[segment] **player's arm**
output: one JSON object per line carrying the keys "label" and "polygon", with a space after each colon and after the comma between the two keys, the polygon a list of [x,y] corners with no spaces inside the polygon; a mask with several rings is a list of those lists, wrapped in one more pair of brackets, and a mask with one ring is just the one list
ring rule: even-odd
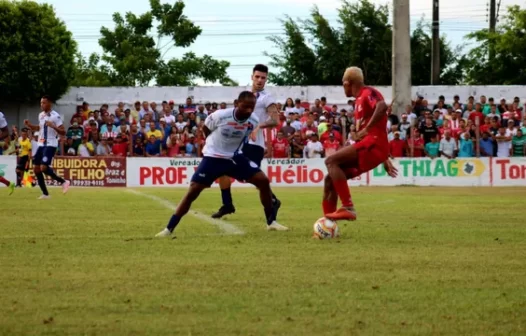
{"label": "player's arm", "polygon": [[66,131],[64,125],[56,126],[55,124],[51,123],[51,124],[47,126],[50,127],[56,131],[58,135],[64,136],[66,135]]}
{"label": "player's arm", "polygon": [[269,118],[264,122],[259,125],[258,128],[272,128],[277,126],[279,122],[279,112],[275,103],[271,103],[267,108],[266,110]]}
{"label": "player's arm", "polygon": [[204,124],[202,128],[205,138],[209,136],[217,127],[217,120],[219,120],[219,116],[218,118],[216,114],[211,114],[205,119]]}
{"label": "player's arm", "polygon": [[24,125],[29,128],[33,131],[38,131],[40,130],[40,126],[39,125],[35,125],[31,124],[29,120],[24,120]]}
{"label": "player's arm", "polygon": [[388,107],[384,100],[381,100],[376,102],[374,112],[369,122],[364,128],[368,131],[377,123],[384,117],[387,111]]}

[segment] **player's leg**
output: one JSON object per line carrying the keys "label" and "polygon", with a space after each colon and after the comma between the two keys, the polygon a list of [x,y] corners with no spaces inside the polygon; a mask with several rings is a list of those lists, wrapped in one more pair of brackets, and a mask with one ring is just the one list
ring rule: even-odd
{"label": "player's leg", "polygon": [[333,184],[331,177],[328,175],[326,175],[324,181],[324,189],[322,203],[322,207],[324,215],[326,215],[335,212],[337,209],[338,195],[335,190]]}
{"label": "player's leg", "polygon": [[225,215],[235,213],[235,208],[233,202],[231,191],[231,181],[230,177],[226,176],[219,177],[219,184],[221,192],[222,201],[222,205],[218,211],[212,215],[212,218],[221,218]]}
{"label": "player's leg", "polygon": [[259,167],[242,155],[238,155],[233,159],[236,163],[233,170],[228,174],[232,177],[241,181],[245,181],[254,185],[259,190],[261,203],[264,208],[265,215],[267,222],[267,230],[272,231],[286,231],[289,229],[276,221],[276,213],[277,215],[276,204],[272,198],[272,194],[268,177],[261,171]]}
{"label": "player's leg", "polygon": [[4,184],[5,186],[9,188],[9,195],[11,195],[14,191],[15,187],[15,183],[11,182],[3,177],[3,171],[0,171],[1,172],[0,177],[0,183]]}
{"label": "player's leg", "polygon": [[[265,149],[257,145],[250,144],[246,144],[243,148],[243,153],[246,158],[250,161],[257,165],[258,168],[261,168],[261,164],[264,158],[265,154]],[[281,206],[281,202],[271,190],[272,199],[274,204],[275,214],[277,220],[277,215],[279,210]]]}
{"label": "player's leg", "polygon": [[335,192],[337,193],[342,204],[342,211],[334,212],[326,215],[327,218],[336,220],[337,219],[341,219],[354,220],[356,217],[354,209],[354,205],[352,201],[350,191],[347,182],[347,178],[344,167],[351,166],[357,166],[358,158],[358,152],[355,146],[351,145],[343,148],[339,150],[335,153],[328,157],[325,161],[328,173],[333,184]]}
{"label": "player's leg", "polygon": [[56,148],[52,147],[47,147],[44,149],[44,153],[40,167],[40,170],[46,175],[58,182],[62,185],[63,192],[64,194],[68,192],[70,184],[70,182],[57,175],[54,171],[52,167],[52,161],[56,152]]}
{"label": "player's leg", "polygon": [[191,182],[190,186],[187,192],[176,208],[175,213],[171,217],[165,229],[156,235],[156,237],[165,237],[171,235],[183,217],[187,214],[190,209],[192,204],[199,196],[204,189],[210,187],[205,185],[194,182]]}
{"label": "player's leg", "polygon": [[165,229],[157,234],[156,237],[165,237],[170,236],[182,218],[189,210],[192,204],[204,189],[210,187],[218,177],[222,176],[232,169],[233,163],[231,160],[221,159],[216,158],[204,157],[199,165],[192,178],[188,191],[179,204],[175,212],[170,219]]}
{"label": "player's leg", "polygon": [[37,182],[42,192],[42,196],[38,199],[48,199],[49,195],[46,184],[43,172],[41,170],[41,165],[44,154],[44,147],[38,147],[37,151],[33,160],[33,168],[34,174],[37,180]]}
{"label": "player's leg", "polygon": [[18,187],[22,187],[22,182],[24,174],[26,170],[28,160],[28,156],[21,156],[23,157],[19,157],[19,161],[16,168],[17,181],[16,186]]}
{"label": "player's leg", "polygon": [[[324,181],[324,191],[322,201],[322,207],[324,215],[331,214],[337,210],[338,195],[334,187],[333,182],[330,175],[326,175]],[[344,171],[346,175],[347,180],[354,178],[361,175],[359,169],[351,166],[349,167],[343,166]]]}

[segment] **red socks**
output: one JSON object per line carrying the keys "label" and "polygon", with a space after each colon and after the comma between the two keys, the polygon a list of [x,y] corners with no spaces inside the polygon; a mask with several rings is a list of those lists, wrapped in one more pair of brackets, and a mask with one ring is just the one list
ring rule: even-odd
{"label": "red socks", "polygon": [[337,209],[337,200],[334,202],[330,200],[325,200],[325,198],[322,202],[322,206],[324,214],[325,215],[335,212]]}
{"label": "red socks", "polygon": [[339,197],[343,207],[351,207],[353,206],[353,202],[352,202],[349,188],[347,184],[347,180],[336,180],[338,181],[333,181],[333,185]]}
{"label": "red socks", "polygon": [[0,183],[2,183],[7,186],[11,185],[10,184],[10,182],[3,177],[0,177]]}

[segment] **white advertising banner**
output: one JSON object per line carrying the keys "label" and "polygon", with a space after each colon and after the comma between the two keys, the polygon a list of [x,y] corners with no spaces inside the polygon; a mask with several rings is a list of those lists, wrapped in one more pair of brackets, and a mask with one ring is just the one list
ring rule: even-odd
{"label": "white advertising banner", "polygon": [[398,178],[393,178],[389,177],[381,165],[371,171],[369,177],[369,185],[378,186],[412,185],[423,186],[490,186],[490,173],[491,167],[489,158],[483,158],[433,159],[422,158],[420,159],[404,158],[391,160],[398,169]]}
{"label": "white advertising banner", "polygon": [[[129,158],[127,161],[127,187],[133,187],[146,186],[167,187],[188,186],[195,171],[201,160],[197,158],[179,158],[175,159],[165,158]],[[271,181],[272,186],[302,187],[309,186],[323,186],[323,180],[326,174],[326,168],[323,159],[265,159],[262,164],[262,169]],[[349,185],[359,186],[367,184],[367,179],[365,174],[359,178],[349,181]],[[233,180],[235,187],[243,187],[252,186],[249,184],[242,183]],[[213,187],[218,186],[217,180]]]}
{"label": "white advertising banner", "polygon": [[[17,160],[16,156],[10,155],[11,156],[0,155],[0,176],[2,176],[6,179],[12,182],[16,183],[16,170]],[[0,187],[5,187],[4,185],[0,183]]]}
{"label": "white advertising banner", "polygon": [[[482,158],[432,159],[423,158],[419,159],[401,158],[392,160],[399,172],[398,177],[394,179],[388,176],[381,165],[356,179],[349,181],[349,186],[395,186],[402,185],[467,187],[480,186],[526,186],[526,158]],[[185,187],[189,185],[192,176],[201,160],[197,158],[128,158],[127,163],[127,187],[136,187],[145,186],[152,187]],[[326,169],[323,159],[265,159],[262,164],[262,169],[275,187],[322,187]],[[11,159],[9,168],[12,175],[7,176],[14,178],[14,172],[15,162]],[[251,185],[233,181],[235,187],[246,187]],[[218,185],[217,180],[213,187]]]}
{"label": "white advertising banner", "polygon": [[526,157],[515,157],[511,158],[492,158],[492,186],[526,186]]}

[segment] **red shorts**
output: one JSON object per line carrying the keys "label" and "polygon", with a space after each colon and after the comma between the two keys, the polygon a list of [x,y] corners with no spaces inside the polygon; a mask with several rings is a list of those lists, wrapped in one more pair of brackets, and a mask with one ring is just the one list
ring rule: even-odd
{"label": "red shorts", "polygon": [[345,172],[348,178],[354,178],[359,176],[364,173],[373,169],[387,160],[389,156],[389,150],[387,140],[383,141],[379,141],[377,136],[369,135],[360,141],[352,145],[357,151],[358,157],[357,162],[357,166],[345,168]]}

